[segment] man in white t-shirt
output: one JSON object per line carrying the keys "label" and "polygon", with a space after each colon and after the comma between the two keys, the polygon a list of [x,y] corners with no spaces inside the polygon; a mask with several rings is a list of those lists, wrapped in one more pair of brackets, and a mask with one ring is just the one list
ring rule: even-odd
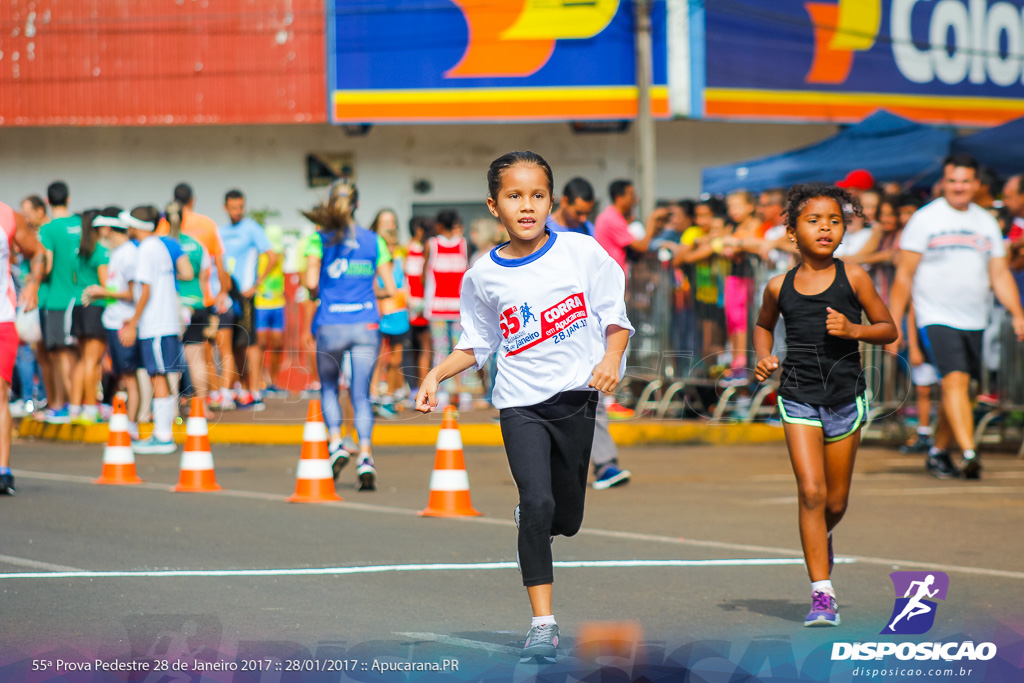
{"label": "man in white t-shirt", "polygon": [[[912,295],[917,324],[925,351],[942,376],[942,400],[934,447],[929,452],[926,469],[937,478],[979,478],[981,468],[974,441],[972,409],[969,392],[971,379],[980,376],[982,335],[989,319],[991,290],[1012,316],[1014,330],[1019,339],[1024,339],[1024,317],[1017,287],[1009,268],[1002,236],[995,219],[986,211],[971,202],[978,188],[978,163],[969,155],[954,155],[945,159],[941,196],[915,213],[901,235],[899,264],[891,295],[891,310],[898,329],[902,329],[903,318]],[[954,438],[963,451],[964,459],[960,470],[953,466],[947,449]]]}
{"label": "man in white t-shirt", "polygon": [[160,216],[155,207],[143,206],[121,215],[123,219],[140,239],[134,284],[136,305],[134,314],[124,324],[119,334],[120,342],[128,348],[138,340],[144,365],[153,385],[153,432],[150,437],[135,444],[132,449],[141,454],[171,454],[177,450],[172,431],[177,402],[171,394],[167,374],[184,372],[185,366],[183,347],[180,337],[182,325],[175,279],[190,280],[195,276],[192,265],[175,240],[158,237],[155,233]]}

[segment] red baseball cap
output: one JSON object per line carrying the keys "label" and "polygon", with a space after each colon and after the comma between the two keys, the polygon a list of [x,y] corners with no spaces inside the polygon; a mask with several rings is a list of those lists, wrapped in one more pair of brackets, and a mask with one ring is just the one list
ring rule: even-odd
{"label": "red baseball cap", "polygon": [[853,188],[863,190],[867,190],[873,188],[875,184],[873,175],[868,171],[864,169],[856,169],[849,172],[844,179],[836,183],[837,186],[843,188]]}

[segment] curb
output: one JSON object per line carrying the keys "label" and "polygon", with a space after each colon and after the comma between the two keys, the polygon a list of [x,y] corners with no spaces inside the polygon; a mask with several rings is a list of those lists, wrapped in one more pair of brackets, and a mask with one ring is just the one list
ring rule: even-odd
{"label": "curb", "polygon": [[[706,444],[710,445],[776,443],[785,441],[782,428],[759,423],[719,423],[670,421],[632,420],[610,424],[610,434],[618,446]],[[302,445],[303,423],[271,423],[255,424],[219,423],[208,426],[210,443],[229,444]],[[17,432],[20,437],[55,441],[102,444],[107,442],[108,429],[105,424],[87,426],[47,424],[24,418]],[[374,444],[378,446],[435,446],[439,428],[437,424],[399,425],[378,422],[374,429]],[[473,446],[503,446],[499,424],[460,424],[463,444]],[[176,442],[184,443],[186,427],[175,424],[174,433]],[[147,437],[152,430],[151,424],[140,425],[140,436]]]}

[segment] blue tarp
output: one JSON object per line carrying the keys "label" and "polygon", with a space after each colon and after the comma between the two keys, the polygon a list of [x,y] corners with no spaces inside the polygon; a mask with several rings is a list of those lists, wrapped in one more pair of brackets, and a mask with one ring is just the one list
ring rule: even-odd
{"label": "blue tarp", "polygon": [[703,191],[714,194],[742,189],[756,191],[808,182],[832,183],[845,177],[850,170],[861,168],[869,170],[878,181],[912,181],[916,184],[925,184],[939,175],[943,158],[948,154],[953,136],[951,131],[913,122],[880,109],[865,119],[814,145],[785,153],[739,163],[705,169],[703,173]]}
{"label": "blue tarp", "polygon": [[956,139],[953,143],[953,151],[969,153],[977,159],[981,165],[990,167],[1000,176],[1004,178],[1024,172],[1024,116],[997,127],[984,130],[972,135]]}

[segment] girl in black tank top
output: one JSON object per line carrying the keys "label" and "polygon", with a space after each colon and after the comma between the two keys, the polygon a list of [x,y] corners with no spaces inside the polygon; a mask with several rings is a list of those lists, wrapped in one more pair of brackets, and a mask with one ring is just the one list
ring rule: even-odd
{"label": "girl in black tank top", "polygon": [[[888,344],[897,338],[896,326],[867,273],[857,265],[845,264],[833,256],[845,233],[847,211],[860,214],[859,204],[845,191],[837,187],[801,185],[791,189],[786,213],[787,233],[800,252],[801,264],[784,275],[773,278],[766,288],[753,339],[758,361],[755,373],[758,381],[766,381],[780,365],[773,351],[775,326],[781,312],[786,324],[786,359],[782,368],[779,391],[779,406],[798,488],[800,535],[812,587],[812,606],[804,626],[839,626],[838,606],[830,578],[832,566],[832,530],[845,514],[861,423],[867,409],[859,343]],[[865,312],[871,324],[860,324]]]}
{"label": "girl in black tank top", "polygon": [[779,395],[786,399],[803,403],[826,406],[851,403],[864,393],[866,387],[862,370],[859,344],[855,339],[832,336],[826,326],[829,311],[837,311],[850,321],[861,321],[863,309],[847,276],[844,262],[834,258],[834,277],[826,289],[817,293],[803,294],[793,285],[801,265],[785,274],[778,296],[777,306],[785,322],[786,336],[786,354],[782,367]]}

